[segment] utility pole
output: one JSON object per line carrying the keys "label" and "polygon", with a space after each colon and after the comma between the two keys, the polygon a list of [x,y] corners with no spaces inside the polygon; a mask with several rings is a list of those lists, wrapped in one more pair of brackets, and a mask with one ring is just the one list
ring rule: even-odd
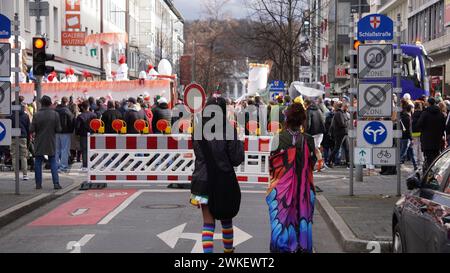
{"label": "utility pole", "polygon": [[[104,65],[104,54],[103,49],[100,48],[100,56],[101,74],[101,78],[102,80],[106,80],[106,75]],[[103,12],[104,6],[104,1],[102,0],[100,0],[100,33],[103,33],[104,31],[104,22],[103,24],[104,16],[104,10]]]}

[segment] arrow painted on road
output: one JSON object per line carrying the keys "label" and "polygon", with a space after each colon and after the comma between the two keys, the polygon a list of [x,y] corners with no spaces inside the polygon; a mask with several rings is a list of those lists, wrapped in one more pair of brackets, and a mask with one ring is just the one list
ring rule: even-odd
{"label": "arrow painted on road", "polygon": [[[191,252],[192,253],[203,253],[202,242],[202,235],[199,233],[184,233],[184,230],[187,224],[188,223],[183,224],[164,232],[157,235],[160,239],[166,243],[170,248],[174,249],[176,246],[179,239],[186,239],[195,241],[195,244]],[[247,241],[254,237],[235,226],[234,227],[234,246],[237,246]],[[222,233],[214,233],[214,240],[222,240]]]}
{"label": "arrow painted on road", "polygon": [[75,217],[78,216],[82,215],[88,211],[90,209],[80,208],[82,209],[78,209],[71,213],[71,215]]}

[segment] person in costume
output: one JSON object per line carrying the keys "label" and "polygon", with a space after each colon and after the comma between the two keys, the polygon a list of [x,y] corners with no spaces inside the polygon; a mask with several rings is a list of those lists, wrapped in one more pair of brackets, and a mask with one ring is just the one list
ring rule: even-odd
{"label": "person in costume", "polygon": [[313,182],[313,169],[316,162],[314,139],[309,135],[301,132],[305,125],[307,116],[304,107],[298,103],[293,103],[286,110],[286,119],[284,128],[280,134],[274,137],[272,144],[272,152],[269,160],[270,172],[270,186],[266,197],[266,201],[269,207],[269,211],[271,231],[270,249],[272,253],[312,253],[313,248],[312,235],[312,228],[314,211],[315,195],[315,188]]}
{"label": "person in costume", "polygon": [[[245,160],[244,143],[237,138],[237,132],[226,118],[226,101],[224,98],[215,96],[208,99],[206,107],[219,108],[221,112],[213,118],[222,119],[214,122],[216,124],[223,124],[223,131],[217,134],[224,134],[225,138],[221,137],[217,137],[216,132],[209,132],[221,129],[208,130],[207,124],[212,118],[203,118],[202,125],[194,126],[195,130],[193,136],[193,145],[195,156],[195,168],[192,177],[192,181],[190,203],[202,210],[203,217],[202,240],[204,253],[213,253],[213,240],[216,220],[220,220],[222,226],[223,244],[225,253],[233,253],[234,249],[233,245],[234,241],[233,218],[238,213],[234,210],[231,214],[235,215],[227,219],[220,219],[218,214],[214,214],[212,208],[220,207],[225,210],[229,208],[238,208],[240,204],[240,192],[234,168],[240,165]],[[217,195],[226,195],[231,187],[238,188],[239,194],[233,195],[231,199],[218,197]],[[219,175],[226,175],[232,179],[224,179]],[[200,141],[196,136],[200,133]],[[219,180],[226,183],[220,184]],[[219,184],[224,187],[219,188]]]}

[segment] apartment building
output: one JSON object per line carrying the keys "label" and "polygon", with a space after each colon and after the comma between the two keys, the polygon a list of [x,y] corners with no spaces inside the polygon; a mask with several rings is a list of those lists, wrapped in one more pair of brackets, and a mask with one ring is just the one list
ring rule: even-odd
{"label": "apartment building", "polygon": [[397,18],[397,14],[401,14],[402,24],[402,42],[411,44],[422,43],[428,54],[434,60],[426,63],[427,73],[430,78],[432,93],[439,91],[450,92],[450,32],[448,28],[450,24],[449,14],[446,14],[446,5],[449,5],[448,1],[440,0],[377,0],[371,5],[371,11],[385,14],[395,20]]}
{"label": "apartment building", "polygon": [[[76,31],[83,31],[86,35],[111,32],[120,33],[127,33],[129,42],[125,48],[114,50],[112,58],[113,65],[111,70],[115,71],[118,67],[119,56],[126,53],[129,69],[129,76],[133,78],[137,77],[140,71],[145,70],[149,64],[157,65],[161,59],[165,58],[172,62],[176,69],[179,65],[179,59],[183,52],[184,46],[183,34],[184,24],[184,19],[170,0],[77,0],[72,2],[80,5],[80,25]],[[77,75],[81,75],[83,71],[88,71],[98,80],[102,75],[103,67],[101,58],[102,54],[101,50],[90,50],[84,46],[63,46],[61,32],[69,30],[66,25],[66,4],[73,0],[46,0],[49,4],[49,16],[42,17],[41,34],[48,38],[48,52],[56,55],[55,61],[49,62],[49,65],[54,66],[57,72],[64,73],[67,67],[72,67]],[[21,37],[26,40],[27,66],[32,67],[31,51],[32,47],[32,37],[37,35],[35,17],[30,16],[30,0],[19,0],[19,16],[21,23]],[[16,1],[8,0],[0,0],[0,12],[12,19],[16,8]]]}

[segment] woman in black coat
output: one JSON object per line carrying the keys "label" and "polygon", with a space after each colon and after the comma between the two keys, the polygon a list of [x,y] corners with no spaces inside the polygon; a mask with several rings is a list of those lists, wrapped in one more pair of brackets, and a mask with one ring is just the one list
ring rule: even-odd
{"label": "woman in black coat", "polygon": [[[213,239],[215,227],[215,218],[212,214],[209,207],[209,194],[221,194],[221,192],[211,192],[211,189],[216,190],[217,186],[212,183],[218,183],[219,178],[211,172],[211,169],[219,170],[215,174],[219,173],[224,174],[228,174],[235,177],[234,167],[238,166],[245,160],[244,143],[238,140],[236,129],[234,129],[226,118],[226,100],[220,97],[214,97],[209,99],[206,105],[206,109],[220,109],[222,117],[217,116],[210,118],[203,117],[202,124],[194,127],[204,129],[194,131],[193,141],[193,145],[195,156],[195,168],[192,177],[191,194],[190,203],[202,209],[204,223],[202,233],[203,248],[205,253],[213,253]],[[232,219],[221,220],[222,228],[224,249],[225,253],[229,253],[234,252],[233,243],[233,228]],[[208,129],[208,122],[213,122],[216,124],[223,124],[222,132],[217,131],[220,128]],[[237,181],[230,181],[230,185],[239,187]],[[224,204],[222,205],[233,207],[240,206],[237,204]],[[240,202],[240,199],[236,202]],[[237,184],[233,185],[231,183]]]}

